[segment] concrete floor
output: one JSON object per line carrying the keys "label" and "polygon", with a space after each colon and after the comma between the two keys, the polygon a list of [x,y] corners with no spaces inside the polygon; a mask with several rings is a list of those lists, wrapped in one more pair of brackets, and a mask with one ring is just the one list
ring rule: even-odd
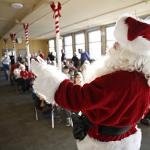
{"label": "concrete floor", "polygon": [[[51,124],[50,117],[45,117],[41,114],[39,114],[39,119],[37,122],[35,119],[34,107],[30,92],[27,94],[20,94],[16,93],[15,87],[9,85],[9,83],[5,81],[2,77],[2,72],[0,72],[0,150],[77,150],[75,140],[74,140],[71,132],[71,128],[65,126],[65,122],[59,122],[57,118],[55,124],[55,129],[51,129]],[[142,126],[144,125],[138,125],[142,128],[143,134],[143,138],[141,150],[150,150],[149,145],[150,147],[150,127]]]}

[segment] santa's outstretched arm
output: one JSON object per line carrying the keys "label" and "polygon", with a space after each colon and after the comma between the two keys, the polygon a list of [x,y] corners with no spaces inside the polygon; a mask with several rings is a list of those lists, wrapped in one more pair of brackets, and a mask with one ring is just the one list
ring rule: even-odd
{"label": "santa's outstretched arm", "polygon": [[67,76],[60,71],[56,69],[56,67],[45,64],[47,63],[42,62],[38,62],[34,60],[32,60],[31,67],[32,65],[32,70],[37,76],[37,78],[35,79],[33,87],[36,92],[41,95],[45,97],[45,100],[49,103],[57,103],[58,105],[70,110],[75,111],[86,110],[97,106],[98,101],[96,101],[98,95],[98,99],[101,98],[101,101],[104,97],[104,93],[103,91],[104,89],[95,85],[98,81],[94,81],[90,83],[83,86],[75,85],[68,79],[67,80]]}

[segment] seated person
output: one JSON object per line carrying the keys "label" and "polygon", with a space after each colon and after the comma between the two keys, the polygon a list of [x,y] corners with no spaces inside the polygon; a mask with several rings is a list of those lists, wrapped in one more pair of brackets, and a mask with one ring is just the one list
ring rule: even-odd
{"label": "seated person", "polygon": [[83,81],[83,77],[81,73],[82,72],[76,72],[74,76],[74,84],[82,86],[84,84]]}

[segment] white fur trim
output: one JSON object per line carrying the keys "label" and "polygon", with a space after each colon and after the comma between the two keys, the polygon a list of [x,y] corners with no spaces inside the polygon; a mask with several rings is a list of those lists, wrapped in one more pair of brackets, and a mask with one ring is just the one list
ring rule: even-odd
{"label": "white fur trim", "polygon": [[57,69],[56,67],[46,64],[44,61],[39,63],[34,60],[32,60],[31,63],[31,68],[33,72],[34,73],[38,76],[37,77],[34,82],[33,87],[36,93],[37,93],[43,97],[49,103],[54,103],[54,99],[55,93],[61,82],[65,79],[67,79],[67,76]]}
{"label": "white fur trim", "polygon": [[129,136],[119,141],[115,141],[103,142],[99,141],[88,136],[86,136],[84,140],[80,141],[77,141],[77,144],[78,150],[140,150],[141,143],[141,139],[142,135],[141,134],[141,130],[139,129],[137,129],[136,133]]}
{"label": "white fur trim", "polygon": [[118,41],[122,46],[123,47],[127,50],[131,50],[129,51],[142,55],[150,55],[150,41],[149,41],[141,36],[137,37],[135,40],[131,41],[130,42],[127,38],[128,28],[127,24],[125,24],[125,19],[129,17],[135,18],[135,19],[140,21],[141,22],[147,23],[147,22],[136,18],[130,15],[131,16],[124,16],[122,17],[117,21],[114,33],[114,35],[116,39],[116,41]]}

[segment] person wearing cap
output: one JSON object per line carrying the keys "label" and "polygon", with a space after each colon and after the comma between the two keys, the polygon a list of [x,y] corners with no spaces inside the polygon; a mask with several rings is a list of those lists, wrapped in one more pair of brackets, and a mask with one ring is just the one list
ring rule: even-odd
{"label": "person wearing cap", "polygon": [[37,73],[37,78],[34,83],[34,88],[40,93],[44,95],[49,103],[56,103],[58,105],[74,112],[78,112],[80,111],[89,119],[92,124],[87,131],[83,140],[77,139],[77,146],[79,150],[139,150],[141,145],[141,130],[137,127],[137,123],[142,117],[149,107],[150,95],[150,25],[139,19],[132,16],[123,16],[117,21],[114,33],[116,40],[115,45],[108,51],[104,60],[103,65],[94,64],[97,66],[88,71],[91,75],[83,86],[73,84],[66,76],[56,69],[50,66],[48,66],[41,61],[38,62],[32,61],[33,72]]}

